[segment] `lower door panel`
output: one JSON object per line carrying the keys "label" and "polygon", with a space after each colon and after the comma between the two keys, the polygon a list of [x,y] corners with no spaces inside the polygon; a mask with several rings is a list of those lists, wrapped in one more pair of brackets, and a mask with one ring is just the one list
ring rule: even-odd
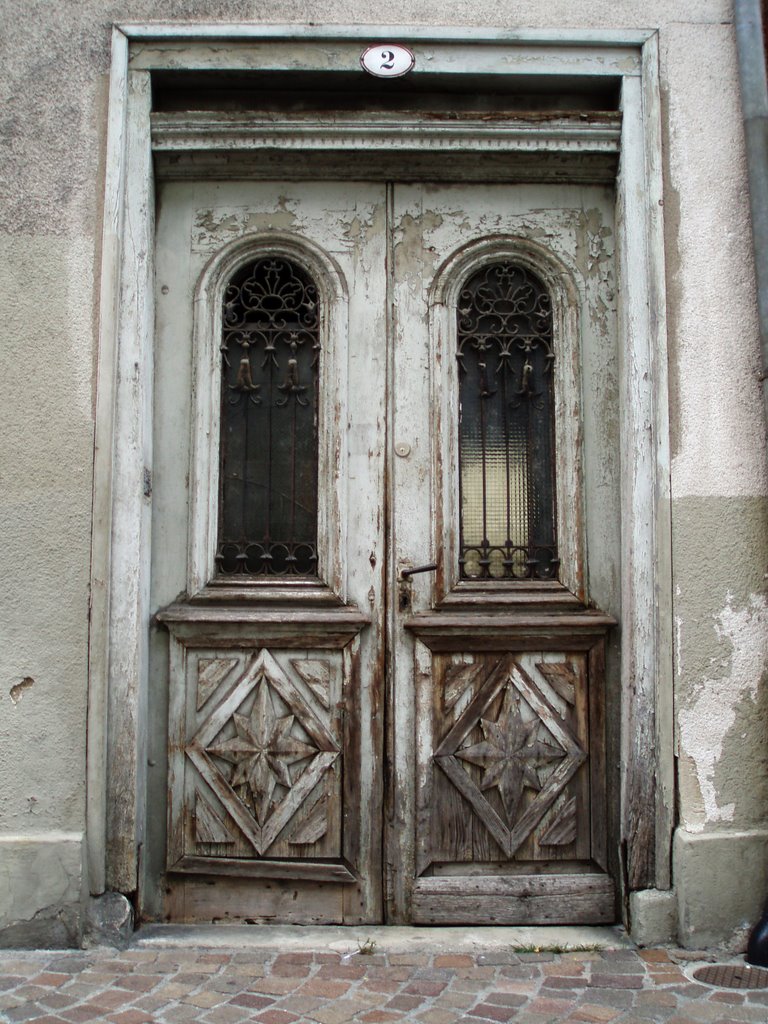
{"label": "lower door panel", "polygon": [[420,924],[478,923],[497,924],[600,923],[615,920],[615,886],[606,871],[606,801],[603,708],[603,638],[592,636],[563,637],[562,645],[527,649],[502,648],[499,635],[493,641],[494,650],[472,648],[472,638],[433,633],[416,641],[417,757],[416,875],[411,898],[412,920]]}
{"label": "lower door panel", "polygon": [[340,923],[361,918],[358,889],[361,873],[359,837],[371,827],[364,819],[375,801],[365,801],[360,782],[367,777],[360,764],[358,634],[365,620],[346,611],[293,625],[254,621],[200,622],[199,611],[179,605],[160,614],[171,633],[170,670],[168,831],[166,876],[169,916],[176,921],[218,921]]}

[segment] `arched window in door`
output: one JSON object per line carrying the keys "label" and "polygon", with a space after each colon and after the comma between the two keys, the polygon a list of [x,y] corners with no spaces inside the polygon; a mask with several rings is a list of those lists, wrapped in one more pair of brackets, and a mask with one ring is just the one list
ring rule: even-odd
{"label": "arched window in door", "polygon": [[218,539],[215,562],[219,576],[317,576],[318,446],[318,403],[320,347],[320,315],[318,289],[310,275],[294,261],[278,255],[263,255],[237,270],[228,282],[223,295],[221,351],[221,410]]}
{"label": "arched window in door", "polygon": [[488,263],[468,278],[459,292],[457,315],[457,354],[459,369],[460,577],[471,580],[557,580],[559,567],[556,531],[553,316],[551,297],[540,279],[531,271],[509,260]]}

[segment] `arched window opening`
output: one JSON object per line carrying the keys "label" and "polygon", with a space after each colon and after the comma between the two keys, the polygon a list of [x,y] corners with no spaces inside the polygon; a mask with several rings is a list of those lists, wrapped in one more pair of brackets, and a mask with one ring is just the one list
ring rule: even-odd
{"label": "arched window opening", "polygon": [[222,324],[220,486],[216,563],[218,574],[256,576],[317,576],[318,411],[320,343],[318,289],[303,268],[281,256],[269,255],[253,260],[233,274],[223,295]]}
{"label": "arched window opening", "polygon": [[546,287],[531,271],[510,261],[502,260],[483,267],[471,276],[460,291],[457,310],[460,417],[459,436],[460,496],[460,577],[466,580],[550,580],[558,577],[556,525],[552,302]]}

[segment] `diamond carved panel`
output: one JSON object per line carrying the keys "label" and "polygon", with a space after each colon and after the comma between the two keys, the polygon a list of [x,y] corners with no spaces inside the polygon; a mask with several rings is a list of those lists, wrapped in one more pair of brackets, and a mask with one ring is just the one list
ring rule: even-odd
{"label": "diamond carved panel", "polygon": [[338,758],[340,751],[329,731],[275,659],[264,649],[247,661],[244,671],[224,700],[215,707],[186,746],[187,755],[260,856],[266,853],[300,808],[308,813],[322,794],[321,779]]}
{"label": "diamond carved panel", "polygon": [[[470,805],[479,819],[507,856],[512,857],[537,826],[588,756],[535,679],[512,655],[499,659],[435,752],[434,760]],[[499,791],[503,814],[484,795],[493,788]],[[482,769],[480,780],[473,778],[470,765]],[[521,811],[525,790],[534,796]],[[483,738],[479,740],[469,737],[479,729]],[[502,699],[497,711],[491,710],[498,697]]]}

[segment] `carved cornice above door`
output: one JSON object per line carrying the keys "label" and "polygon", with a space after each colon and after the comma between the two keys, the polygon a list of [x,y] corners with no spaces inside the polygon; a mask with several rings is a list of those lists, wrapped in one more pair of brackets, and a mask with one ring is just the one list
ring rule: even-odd
{"label": "carved cornice above door", "polygon": [[[250,112],[157,112],[152,115],[152,142],[159,176],[172,179],[204,176],[239,178],[244,171],[264,177],[280,174],[295,178],[304,176],[357,177],[362,171],[379,179],[420,180],[428,169],[431,178],[454,180],[554,180],[609,182],[615,179],[621,134],[620,112],[560,114],[500,115],[427,114],[423,116],[334,114],[321,117],[268,117]],[[311,169],[296,165],[296,152],[312,152]]]}
{"label": "carved cornice above door", "polygon": [[621,114],[617,112],[575,114],[555,116],[535,113],[510,117],[494,113],[480,117],[457,114],[430,114],[425,118],[381,114],[357,116],[352,114],[317,117],[264,117],[249,112],[154,112],[151,123],[153,148],[158,151],[205,149],[251,150],[266,147],[277,149],[383,149],[430,150],[436,146],[448,150],[484,152],[568,151],[618,153],[621,130]]}

